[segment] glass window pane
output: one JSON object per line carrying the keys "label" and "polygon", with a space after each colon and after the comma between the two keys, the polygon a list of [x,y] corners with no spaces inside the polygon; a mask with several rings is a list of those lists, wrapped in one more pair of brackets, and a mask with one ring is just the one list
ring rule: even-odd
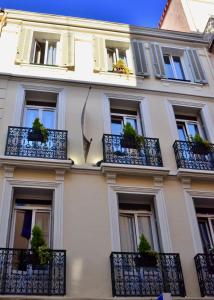
{"label": "glass window pane", "polygon": [[119,50],[119,59],[123,60],[127,66],[127,61],[126,54],[125,50]]}
{"label": "glass window pane", "polygon": [[[24,225],[26,228],[26,221],[25,223],[26,217],[26,213],[29,211],[25,210],[17,210],[15,214],[16,214],[15,224],[15,228],[14,239],[13,247],[19,249],[28,249],[29,243],[29,239],[23,236],[23,231]],[[31,232],[31,222],[29,222],[30,230],[30,234]],[[29,221],[32,221],[32,216],[31,214],[31,220]]]}
{"label": "glass window pane", "polygon": [[132,127],[136,130],[137,133],[137,120],[133,118],[128,118],[127,116],[126,120],[126,124],[129,123],[133,126]]}
{"label": "glass window pane", "polygon": [[152,248],[154,249],[152,233],[151,226],[151,221],[149,216],[138,216],[138,221],[139,235],[143,234],[149,243],[151,247]]}
{"label": "glass window pane", "polygon": [[170,61],[169,56],[167,55],[162,56],[164,57],[165,69],[166,74],[167,78],[171,79],[169,78],[173,79],[175,78],[172,67]]}
{"label": "glass window pane", "polygon": [[179,138],[179,140],[183,141],[187,141],[188,140],[187,131],[186,133],[185,123],[178,123],[177,121],[177,126]]}
{"label": "glass window pane", "polygon": [[47,60],[47,64],[51,65],[55,65],[56,63],[56,43],[54,42],[48,42],[48,47]]}
{"label": "glass window pane", "polygon": [[188,123],[188,127],[189,135],[193,137],[198,133],[199,133],[198,126],[197,124],[192,123]]}
{"label": "glass window pane", "polygon": [[111,126],[112,134],[119,135],[121,134],[123,130],[122,119],[112,119],[111,122]]}
{"label": "glass window pane", "polygon": [[207,219],[198,218],[199,229],[201,237],[202,243],[203,248],[205,252],[209,252],[209,251],[212,247],[211,236],[208,221]]}
{"label": "glass window pane", "polygon": [[55,123],[54,125],[55,121],[54,123],[55,119],[55,111],[47,110],[43,110],[42,113],[42,122],[45,128],[52,129],[54,129],[55,125],[54,127]]}
{"label": "glass window pane", "polygon": [[26,127],[30,127],[31,128],[34,121],[38,116],[39,115],[39,111],[40,110],[36,109],[27,108],[26,111],[25,122],[24,126]]}
{"label": "glass window pane", "polygon": [[45,240],[47,244],[48,245],[49,245],[50,229],[50,212],[36,212],[35,219],[35,224],[39,225],[42,230],[43,234],[44,234]]}
{"label": "glass window pane", "polygon": [[126,215],[120,214],[119,220],[120,232],[121,250],[124,252],[133,252],[137,251],[137,246],[136,231],[135,227],[134,216],[130,215]]}
{"label": "glass window pane", "polygon": [[180,57],[176,56],[173,56],[173,60],[176,73],[177,80],[178,79],[185,80],[185,77],[183,69],[181,62],[181,61]]}
{"label": "glass window pane", "polygon": [[107,50],[108,65],[108,71],[113,71],[113,65],[114,61],[113,56],[113,51],[109,50]]}

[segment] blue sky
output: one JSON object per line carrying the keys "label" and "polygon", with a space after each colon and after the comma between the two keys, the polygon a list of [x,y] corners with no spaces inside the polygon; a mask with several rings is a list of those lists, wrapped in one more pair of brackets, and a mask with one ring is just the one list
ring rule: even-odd
{"label": "blue sky", "polygon": [[158,22],[163,10],[166,0],[103,0],[0,0],[0,7],[38,12],[66,15],[70,16],[88,18],[110,21],[126,23],[133,25],[137,25],[151,27],[157,27]]}

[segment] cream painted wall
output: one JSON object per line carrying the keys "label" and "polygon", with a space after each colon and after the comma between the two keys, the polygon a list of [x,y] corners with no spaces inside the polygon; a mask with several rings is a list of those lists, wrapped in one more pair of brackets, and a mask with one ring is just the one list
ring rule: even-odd
{"label": "cream painted wall", "polygon": [[[64,68],[26,65],[14,65],[19,25],[14,19],[3,30],[0,51],[0,55],[6,55],[8,59],[0,61],[0,71],[12,74],[0,77],[0,132],[1,136],[0,151],[0,207],[3,202],[4,176],[4,154],[8,125],[22,125],[20,101],[24,90],[54,91],[63,95],[65,115],[61,116],[65,125],[63,129],[68,130],[68,158],[74,160],[75,165],[65,172],[64,181],[60,171],[56,176],[55,167],[40,168],[35,161],[30,167],[16,166],[14,173],[10,175],[14,181],[43,184],[54,186],[60,183],[62,200],[59,214],[62,218],[62,247],[67,250],[67,296],[78,298],[107,298],[112,296],[109,256],[112,250],[111,233],[111,215],[109,211],[109,185],[117,185],[124,188],[131,187],[135,190],[144,188],[156,190],[161,190],[166,208],[166,215],[169,225],[169,233],[173,252],[180,254],[188,297],[200,297],[194,262],[195,249],[191,228],[192,221],[189,217],[185,195],[186,187],[182,186],[181,179],[177,175],[177,169],[172,146],[176,137],[175,122],[174,115],[169,113],[173,103],[179,106],[195,106],[199,109],[207,108],[209,113],[208,130],[212,131],[214,119],[214,107],[213,103],[214,87],[214,80],[212,66],[206,53],[204,44],[188,41],[179,41],[178,36],[156,37],[155,41],[178,48],[189,47],[193,46],[197,48],[208,78],[209,84],[204,86],[199,84],[187,83],[155,79],[153,75],[146,79],[139,78],[133,75],[128,76],[103,72],[93,73],[93,47],[92,42],[94,33],[98,34],[97,28],[84,28],[86,21],[81,20],[83,26],[75,27],[75,71],[69,71]],[[109,119],[104,109],[104,100],[109,95],[131,101],[146,100],[147,106],[146,112],[142,110],[142,122],[146,119],[150,121],[152,137],[159,138],[164,165],[170,172],[163,178],[157,178],[157,174],[139,173],[137,177],[128,172],[117,175],[114,183],[114,171],[108,175],[102,173],[100,168],[93,165],[103,158],[102,147],[102,135]],[[86,109],[86,136],[93,139],[86,164],[84,158],[81,125],[81,114],[90,84],[92,86]],[[104,37],[127,42],[130,42],[129,27],[120,26],[127,33],[118,33],[111,23],[102,23]],[[202,174],[204,181],[192,179],[189,189],[196,191],[214,192],[212,179],[207,179]],[[151,75],[152,69],[149,44],[155,38],[142,35],[142,39],[146,41],[146,51]],[[42,30],[65,30],[64,25],[55,26],[45,25]],[[66,22],[81,22],[70,19]],[[49,15],[46,20],[54,20]],[[40,21],[42,16],[35,14]],[[98,24],[91,21],[90,26]],[[29,26],[33,26],[31,22],[27,21]],[[28,17],[35,17],[29,13]],[[41,22],[37,26],[41,29]]]}
{"label": "cream painted wall", "polygon": [[190,30],[190,31],[194,31],[203,32],[205,28],[209,18],[210,17],[214,15],[214,2],[211,0],[181,0],[185,14],[189,24]]}

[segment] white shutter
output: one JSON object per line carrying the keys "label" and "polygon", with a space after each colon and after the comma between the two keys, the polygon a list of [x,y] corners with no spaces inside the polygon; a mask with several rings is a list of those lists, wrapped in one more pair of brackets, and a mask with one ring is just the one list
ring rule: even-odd
{"label": "white shutter", "polygon": [[22,26],[20,31],[19,36],[18,44],[16,58],[15,62],[18,64],[23,63],[30,63],[30,58],[31,50],[33,45],[32,44],[33,31],[30,29]]}
{"label": "white shutter", "polygon": [[138,75],[149,76],[149,72],[148,69],[146,56],[145,52],[144,43],[140,41],[133,41],[134,59],[135,63],[136,75]]}
{"label": "white shutter", "polygon": [[66,67],[71,70],[74,70],[75,64],[75,46],[74,33],[70,32],[66,32],[61,35],[61,55],[62,53],[61,60],[61,65],[64,67]]}
{"label": "white shutter", "polygon": [[154,74],[157,78],[166,78],[165,70],[164,65],[163,55],[162,50],[160,45],[156,43],[152,43],[150,44],[151,48],[151,52],[152,60],[153,64]]}
{"label": "white shutter", "polygon": [[203,84],[207,83],[207,81],[204,70],[203,69],[201,62],[196,49],[187,49],[186,51],[190,66],[194,79],[195,82],[198,83],[203,83]]}
{"label": "white shutter", "polygon": [[97,72],[102,71],[106,71],[105,56],[106,50],[105,43],[105,39],[101,38],[95,37],[93,41],[94,51],[94,71]]}

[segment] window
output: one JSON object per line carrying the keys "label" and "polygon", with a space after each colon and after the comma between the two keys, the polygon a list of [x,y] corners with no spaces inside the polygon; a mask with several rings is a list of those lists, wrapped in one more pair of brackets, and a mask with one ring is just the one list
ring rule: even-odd
{"label": "window", "polygon": [[207,81],[201,60],[196,49],[190,48],[180,48],[178,47],[174,48],[166,46],[161,45],[157,43],[151,43],[150,45],[153,64],[153,68],[155,77],[159,78],[177,80],[184,81],[188,81],[205,84]]}
{"label": "window", "polygon": [[[32,230],[35,225],[39,225],[44,235],[47,245],[51,246],[51,232],[52,216],[52,192],[47,190],[47,191],[38,190],[34,191],[30,189],[28,191],[24,189],[15,189],[14,203],[13,207],[12,216],[12,223],[10,235],[10,246],[14,248],[21,249],[26,249],[31,248],[30,242],[32,238]],[[39,197],[35,197],[35,194],[39,195]]]}
{"label": "window", "polygon": [[131,68],[130,50],[130,46],[129,44],[125,42],[121,42],[106,40],[105,43],[105,48],[107,60],[107,69],[109,72],[114,71],[113,65],[117,63],[120,60],[122,60],[127,67],[130,68]]}
{"label": "window", "polygon": [[214,210],[213,199],[194,199],[196,213],[198,224],[199,231],[201,239],[202,246],[205,253],[209,253],[212,248],[213,250],[214,246]]}
{"label": "window", "polygon": [[124,102],[123,100],[115,99],[110,99],[110,103],[111,123],[111,133],[116,135],[120,135],[123,131],[123,126],[129,122],[139,135],[142,135],[142,127],[141,123],[140,114],[139,104],[138,102],[128,101],[128,100]]}
{"label": "window", "polygon": [[114,48],[107,48],[108,65],[108,71],[113,71],[113,65],[117,63],[119,59],[120,60],[123,60],[126,66],[128,66],[127,58],[126,55],[126,51],[124,49]]}
{"label": "window", "polygon": [[201,123],[199,119],[196,117],[192,116],[176,115],[176,122],[178,131],[179,139],[179,140],[184,141],[188,141],[190,137],[194,137],[196,134],[200,134],[200,136],[204,137],[204,134],[201,127]]}
{"label": "window", "polygon": [[173,55],[163,55],[165,68],[166,75],[168,79],[173,79],[184,80],[186,79],[185,76],[183,68],[181,61],[181,57]]}
{"label": "window", "polygon": [[32,61],[32,63],[37,64],[57,65],[56,61],[57,43],[56,41],[44,40],[35,40],[34,45]]}
{"label": "window", "polygon": [[142,196],[126,194],[127,195],[119,195],[119,224],[120,234],[121,252],[137,252],[138,247],[141,235],[143,234],[146,238],[151,246],[152,249],[159,251],[159,245],[156,225],[155,216],[152,200],[148,199],[142,200]]}
{"label": "window", "polygon": [[26,127],[32,127],[33,122],[37,118],[39,118],[45,128],[51,129],[55,129],[56,127],[56,113],[57,95],[53,93],[44,92],[26,91],[25,104],[25,109],[24,113],[23,126]]}

